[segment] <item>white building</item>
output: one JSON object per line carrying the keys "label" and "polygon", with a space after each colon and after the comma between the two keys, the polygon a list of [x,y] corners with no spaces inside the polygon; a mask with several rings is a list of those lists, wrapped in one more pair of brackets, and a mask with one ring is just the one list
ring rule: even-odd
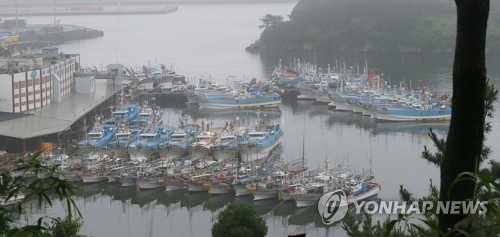
{"label": "white building", "polygon": [[[72,91],[74,84],[73,73],[79,70],[80,60],[80,55],[65,55],[56,53],[57,57],[50,53],[51,58],[43,58],[42,65],[35,65],[41,62],[35,59],[30,61],[37,63],[35,64],[23,65],[30,70],[23,70],[23,67],[16,70],[22,72],[0,74],[0,112],[7,112],[20,113],[43,107],[54,102],[60,102]],[[55,48],[50,48],[50,50],[53,54]],[[25,63],[31,60],[26,60]]]}

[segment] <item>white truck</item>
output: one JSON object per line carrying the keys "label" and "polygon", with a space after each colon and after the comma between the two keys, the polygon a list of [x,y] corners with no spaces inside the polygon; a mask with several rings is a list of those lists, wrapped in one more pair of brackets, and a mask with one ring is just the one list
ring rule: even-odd
{"label": "white truck", "polygon": [[153,89],[153,82],[146,82],[148,83],[144,83],[140,85],[139,84],[138,90],[149,90]]}
{"label": "white truck", "polygon": [[169,91],[173,89],[173,84],[170,82],[164,82],[166,83],[162,83],[158,85],[158,89],[159,88],[162,90],[167,90]]}
{"label": "white truck", "polygon": [[172,87],[172,91],[175,92],[185,91],[189,88],[185,85],[181,84],[182,85],[176,85]]}

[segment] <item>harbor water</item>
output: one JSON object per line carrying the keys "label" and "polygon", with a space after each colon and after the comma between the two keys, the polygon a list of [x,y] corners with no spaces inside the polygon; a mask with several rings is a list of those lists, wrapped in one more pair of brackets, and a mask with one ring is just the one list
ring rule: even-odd
{"label": "harbor water", "polygon": [[[163,15],[109,16],[67,16],[58,18],[64,24],[72,24],[103,30],[105,37],[80,41],[74,41],[58,46],[63,53],[80,53],[83,67],[99,67],[112,63],[119,63],[132,67],[165,64],[194,82],[201,78],[211,78],[222,83],[229,79],[248,81],[252,78],[267,79],[281,58],[283,65],[292,64],[295,57],[322,66],[344,63],[348,66],[365,65],[365,59],[369,67],[380,71],[393,85],[405,80],[415,87],[427,87],[439,92],[451,92],[451,71],[453,55],[418,55],[309,52],[305,53],[281,52],[265,52],[259,55],[246,53],[244,48],[258,38],[260,20],[266,13],[288,16],[295,5],[291,3],[241,4],[181,5],[176,13]],[[199,124],[203,119],[220,123],[233,118],[244,120],[251,125],[259,113],[264,114],[272,123],[280,125],[284,132],[281,147],[283,158],[289,161],[302,157],[302,141],[306,144],[304,152],[310,169],[316,168],[327,159],[332,166],[348,162],[356,170],[372,168],[375,179],[383,185],[378,197],[384,200],[398,200],[399,185],[403,185],[418,197],[426,194],[431,180],[435,184],[439,184],[439,169],[419,157],[425,146],[435,151],[427,133],[431,127],[440,137],[444,137],[448,129],[447,123],[422,124],[416,123],[376,123],[371,118],[349,113],[328,111],[328,106],[316,106],[306,101],[282,103],[277,111],[226,111],[217,113],[190,108],[164,108],[163,121],[174,125],[184,116]],[[84,218],[83,235],[95,236],[207,236],[220,211],[230,202],[237,201],[253,204],[258,215],[262,215],[269,228],[268,236],[285,236],[290,233],[305,231],[308,236],[346,236],[340,225],[324,226],[316,216],[315,208],[297,210],[292,202],[281,204],[277,201],[253,203],[250,199],[226,195],[210,197],[206,194],[137,192],[133,189],[122,189],[118,186],[100,184],[85,187],[79,191],[76,199]],[[500,139],[500,114],[497,110],[492,121],[493,130],[488,136],[487,144],[493,148],[492,159],[498,159]],[[33,208],[28,210],[29,217],[22,218],[20,222],[30,222],[41,216],[60,216],[64,214],[62,205],[58,203],[53,207],[42,209]],[[493,84],[500,88],[500,69],[493,64],[497,57],[490,57],[488,61],[488,72]],[[51,23],[53,17],[27,17],[29,23]]]}

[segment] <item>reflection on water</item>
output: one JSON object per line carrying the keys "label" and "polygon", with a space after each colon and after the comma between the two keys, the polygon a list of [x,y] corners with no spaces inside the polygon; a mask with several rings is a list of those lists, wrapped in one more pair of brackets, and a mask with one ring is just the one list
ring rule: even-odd
{"label": "reflection on water", "polygon": [[294,115],[299,114],[307,115],[307,119],[311,119],[315,117],[326,117],[325,123],[327,127],[344,126],[352,126],[356,128],[365,130],[370,132],[374,135],[388,133],[405,133],[423,135],[428,133],[430,129],[445,134],[447,134],[449,126],[449,122],[418,123],[410,122],[377,122],[372,118],[358,114],[355,114],[351,112],[344,112],[328,110],[328,106],[324,105],[322,106],[312,105],[312,102],[306,101],[299,101],[295,103],[286,105],[287,107],[292,109]]}
{"label": "reflection on water", "polygon": [[201,205],[207,201],[209,197],[209,196],[208,192],[198,192],[194,193],[189,193],[189,195],[184,195],[180,202],[181,206],[181,207],[185,207],[188,209],[193,208],[197,206]]}
{"label": "reflection on water", "polygon": [[[165,109],[163,121],[176,121],[188,115],[190,122],[199,123],[203,120],[213,122],[215,126],[224,125],[225,121],[238,119],[240,126],[254,126],[259,118],[264,118],[268,124],[278,124],[283,127],[282,153],[284,161],[288,161],[300,158],[302,154],[302,142],[305,143],[305,154],[310,169],[314,169],[327,158],[334,165],[347,161],[356,169],[368,169],[370,160],[373,159],[372,168],[377,181],[382,183],[384,187],[379,196],[384,199],[391,200],[398,198],[398,187],[402,184],[408,187],[419,196],[427,192],[429,178],[437,180],[438,172],[419,157],[424,145],[431,146],[426,134],[431,127],[441,135],[446,134],[449,125],[445,123],[426,124],[410,123],[377,123],[371,118],[350,113],[329,111],[327,106],[314,106],[310,101],[299,101],[294,103],[281,105],[279,110],[248,111],[244,110],[215,111],[199,110],[195,108],[177,109]],[[138,191],[134,188],[122,188],[121,185],[101,183],[82,186],[77,190],[77,204],[81,207],[85,220],[83,233],[96,236],[162,236],[166,233],[172,233],[172,236],[205,236],[217,218],[217,214],[230,202],[241,202],[251,205],[259,216],[263,217],[268,225],[270,236],[284,236],[288,233],[304,231],[310,236],[345,235],[339,225],[324,226],[314,208],[297,209],[293,201],[281,203],[277,200],[254,202],[252,196],[236,197],[232,194],[211,196],[207,193],[189,193],[184,190],[169,192],[161,190]],[[44,215],[59,216],[64,213],[62,206],[57,206],[40,210],[36,208],[31,209],[31,219]],[[119,230],[114,232],[103,226],[116,226]]]}

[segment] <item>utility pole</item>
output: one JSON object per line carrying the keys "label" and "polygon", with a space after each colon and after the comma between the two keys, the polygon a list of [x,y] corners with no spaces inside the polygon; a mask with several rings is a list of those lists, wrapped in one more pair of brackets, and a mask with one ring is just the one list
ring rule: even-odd
{"label": "utility pole", "polygon": [[18,33],[18,0],[16,0],[15,5],[15,32],[14,32],[16,36]]}
{"label": "utility pole", "polygon": [[56,25],[56,0],[53,0],[53,11],[54,25]]}

